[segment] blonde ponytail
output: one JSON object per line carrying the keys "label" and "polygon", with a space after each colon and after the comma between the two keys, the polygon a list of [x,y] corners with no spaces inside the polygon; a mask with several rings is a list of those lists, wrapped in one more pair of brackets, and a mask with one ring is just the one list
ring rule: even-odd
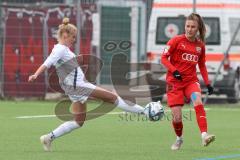
{"label": "blonde ponytail", "polygon": [[189,15],[186,20],[192,20],[197,21],[199,30],[199,35],[200,33],[199,38],[199,39],[204,42],[205,42],[206,27],[205,26],[204,22],[202,18],[199,14],[193,13]]}

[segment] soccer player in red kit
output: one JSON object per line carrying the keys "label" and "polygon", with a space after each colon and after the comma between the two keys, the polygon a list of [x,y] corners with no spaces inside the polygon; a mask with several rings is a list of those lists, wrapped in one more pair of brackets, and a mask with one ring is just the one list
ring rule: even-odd
{"label": "soccer player in red kit", "polygon": [[183,128],[182,117],[182,107],[184,104],[184,98],[191,99],[193,105],[196,113],[196,117],[199,128],[201,132],[202,142],[203,146],[207,146],[215,140],[215,136],[207,133],[207,122],[206,115],[203,104],[201,98],[201,90],[199,82],[196,71],[196,64],[199,67],[201,74],[206,85],[208,90],[208,94],[213,94],[213,88],[210,84],[208,79],[208,75],[205,63],[205,44],[204,42],[206,30],[203,20],[199,14],[191,13],[187,18],[185,24],[185,34],[179,35],[171,39],[170,39],[164,52],[161,57],[162,63],[168,70],[166,79],[167,83],[167,100],[173,116],[172,124],[177,137],[176,141],[171,147],[172,150],[179,150],[183,142],[182,133]]}

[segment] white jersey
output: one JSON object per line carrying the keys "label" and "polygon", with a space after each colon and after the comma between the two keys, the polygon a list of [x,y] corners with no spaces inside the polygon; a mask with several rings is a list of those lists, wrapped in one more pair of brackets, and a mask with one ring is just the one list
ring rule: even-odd
{"label": "white jersey", "polygon": [[[70,60],[75,58],[76,56],[67,46],[60,44],[56,44],[52,50],[51,54],[48,57],[43,64],[44,65],[48,68],[49,68],[53,65],[57,68],[61,66],[63,64]],[[69,85],[73,85],[74,81],[75,74],[75,70],[74,70],[69,73],[64,80],[64,84]],[[85,80],[85,77],[83,72],[81,68],[79,67],[77,67],[77,71],[76,84],[78,87],[78,84],[84,80]]]}
{"label": "white jersey", "polygon": [[65,94],[67,94],[72,102],[76,102],[78,101],[82,103],[85,103],[89,96],[96,87],[96,86],[88,82],[85,78],[84,74],[82,70],[79,66],[75,58],[76,56],[67,46],[59,44],[56,44],[52,50],[51,54],[49,56],[45,61],[43,64],[44,65],[48,68],[53,65],[56,67],[58,75],[61,88],[65,91]]}

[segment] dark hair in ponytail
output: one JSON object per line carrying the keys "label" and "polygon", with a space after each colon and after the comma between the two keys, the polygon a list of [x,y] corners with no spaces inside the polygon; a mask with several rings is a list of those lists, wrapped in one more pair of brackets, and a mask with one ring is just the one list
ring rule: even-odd
{"label": "dark hair in ponytail", "polygon": [[185,19],[188,20],[192,20],[197,21],[200,35],[199,34],[199,39],[204,42],[205,42],[206,27],[205,26],[204,22],[202,18],[199,14],[193,13],[192,13]]}

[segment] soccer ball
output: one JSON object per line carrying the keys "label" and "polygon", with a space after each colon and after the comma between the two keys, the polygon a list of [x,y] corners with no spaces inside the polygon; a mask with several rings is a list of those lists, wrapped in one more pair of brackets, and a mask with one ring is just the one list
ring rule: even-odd
{"label": "soccer ball", "polygon": [[160,101],[156,102],[151,102],[146,105],[145,109],[147,109],[149,117],[150,120],[153,121],[157,121],[161,119],[164,115],[164,111],[163,106],[162,106]]}

